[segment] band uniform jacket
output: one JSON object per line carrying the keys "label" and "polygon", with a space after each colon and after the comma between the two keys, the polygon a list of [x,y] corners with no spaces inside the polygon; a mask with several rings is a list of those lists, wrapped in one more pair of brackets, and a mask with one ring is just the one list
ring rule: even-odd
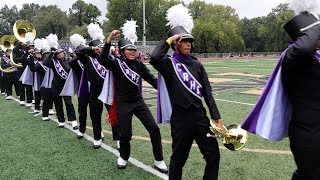
{"label": "band uniform jacket", "polygon": [[[179,80],[176,74],[171,61],[170,57],[166,55],[170,47],[164,39],[156,47],[152,53],[150,63],[155,69],[159,71],[164,78],[168,91],[172,106],[179,106],[186,109],[193,105],[198,108],[202,106],[202,101],[198,98],[191,94],[182,84]],[[209,108],[210,115],[212,119],[220,119],[221,117],[212,94],[212,89],[210,84],[208,78],[207,74],[202,64],[194,57],[190,56],[188,60],[180,61],[181,63],[185,65],[192,74],[198,81],[202,86],[202,95],[206,103]]]}

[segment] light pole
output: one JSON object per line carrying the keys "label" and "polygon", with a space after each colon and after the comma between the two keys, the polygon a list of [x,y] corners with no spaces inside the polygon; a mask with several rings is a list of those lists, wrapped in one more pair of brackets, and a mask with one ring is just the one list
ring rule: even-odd
{"label": "light pole", "polygon": [[145,0],[143,0],[143,46],[146,46],[146,26],[145,11]]}

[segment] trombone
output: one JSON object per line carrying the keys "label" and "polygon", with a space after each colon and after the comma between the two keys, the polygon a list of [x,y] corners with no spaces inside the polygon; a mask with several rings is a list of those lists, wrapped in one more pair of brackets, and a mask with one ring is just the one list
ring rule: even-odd
{"label": "trombone", "polygon": [[[24,43],[31,42],[35,39],[36,35],[36,31],[34,27],[29,21],[25,20],[17,20],[14,25],[13,28],[14,35],[10,41],[13,46],[15,46],[15,42],[18,40]],[[13,65],[21,68],[22,67],[22,63],[15,63],[13,59],[13,55],[11,51],[10,60]]]}
{"label": "trombone", "polygon": [[239,124],[232,124],[226,127],[225,130],[218,127],[211,121],[210,122],[210,129],[213,134],[214,132],[214,135],[213,135],[209,133],[208,132],[207,137],[219,138],[223,141],[222,142],[226,148],[232,151],[237,151],[243,148],[248,139],[248,135],[247,131],[243,130],[240,126]]}

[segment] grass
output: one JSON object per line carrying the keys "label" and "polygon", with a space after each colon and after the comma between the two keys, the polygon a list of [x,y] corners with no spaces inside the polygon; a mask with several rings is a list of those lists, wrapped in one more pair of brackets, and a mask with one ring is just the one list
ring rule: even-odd
{"label": "grass", "polygon": [[[86,179],[123,179],[127,178],[134,179],[159,179],[131,165],[124,171],[118,171],[115,166],[116,157],[103,150],[93,150],[89,141],[78,141],[72,133],[64,129],[58,129],[56,124],[43,122],[37,117],[26,115],[26,110],[13,102],[5,103],[0,97],[1,111],[4,106],[6,116],[2,115],[0,122],[6,126],[0,127],[1,137],[0,150],[7,153],[0,153],[0,159],[7,159],[4,164],[0,162],[0,179],[44,179],[67,179],[71,177]],[[253,107],[249,104],[254,104],[259,96],[240,93],[249,90],[262,88],[276,63],[276,59],[232,59],[228,60],[202,61],[209,77],[235,78],[242,81],[234,82],[212,83],[213,91],[219,95],[215,95],[216,101],[225,124],[237,123],[241,124]],[[292,154],[280,154],[249,152],[243,151],[233,152],[226,150],[221,150],[221,157],[219,179],[226,180],[263,180],[270,179],[285,180],[290,179],[295,167]],[[202,179],[205,163],[198,148],[192,147],[189,158],[184,168],[183,180]],[[131,156],[148,165],[153,166],[153,158],[151,142],[133,138],[132,143]],[[245,147],[251,149],[276,150],[290,151],[288,139],[278,142],[269,142],[258,136],[250,134],[248,142]],[[133,136],[149,137],[148,133],[137,118],[133,118]],[[147,88],[142,95],[149,100],[145,102],[151,105],[150,109],[156,118],[155,97],[155,91]],[[216,74],[234,72],[263,75],[265,78],[259,78],[240,76],[220,76]],[[163,140],[171,141],[170,125],[159,125]],[[163,143],[163,147],[165,162],[169,164],[171,152],[171,143]],[[10,151],[5,150],[2,139],[7,139],[6,136],[13,137],[14,142]],[[107,134],[105,142],[114,146],[111,136]],[[103,129],[107,131],[111,130],[110,126],[103,122]],[[253,88],[242,88],[241,84],[251,84]],[[248,104],[240,104],[222,101],[221,100],[235,101]],[[28,157],[24,157],[25,148],[29,148]],[[24,138],[20,141],[21,137],[15,139],[20,131]],[[11,156],[18,156],[15,161],[9,160]],[[155,70],[147,64],[152,73],[156,74]],[[60,170],[64,172],[60,177],[56,176]],[[87,124],[91,127],[91,121],[88,117]],[[92,131],[88,128],[87,133],[92,136]],[[20,162],[19,156],[22,156],[24,160]],[[16,133],[12,128],[20,129]],[[227,86],[223,89],[218,89],[222,86]],[[16,113],[17,118],[11,116]],[[75,108],[77,103],[74,98]],[[7,143],[13,142],[9,139]],[[4,168],[5,173],[1,173]]]}

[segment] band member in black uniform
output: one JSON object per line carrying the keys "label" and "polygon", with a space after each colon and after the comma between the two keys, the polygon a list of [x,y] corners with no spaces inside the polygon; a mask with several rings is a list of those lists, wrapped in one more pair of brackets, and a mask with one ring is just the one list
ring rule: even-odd
{"label": "band member in black uniform", "polygon": [[[102,129],[101,124],[101,118],[103,107],[103,102],[98,99],[98,98],[101,93],[103,87],[104,79],[108,71],[104,67],[100,65],[100,55],[104,44],[98,39],[90,42],[89,45],[91,47],[79,47],[76,51],[77,57],[82,63],[87,74],[88,80],[90,83],[89,104],[90,112],[90,116],[92,120],[93,129],[94,133],[94,148],[99,148],[101,144],[102,140],[101,133]],[[112,126],[113,140],[118,141],[119,139],[119,130],[118,125]],[[108,109],[111,107],[106,104],[106,108]],[[81,134],[85,132],[80,131]]]}
{"label": "band member in black uniform", "polygon": [[54,52],[50,52],[44,60],[42,64],[54,70],[54,76],[52,82],[52,96],[54,103],[56,111],[56,113],[59,123],[59,127],[62,127],[61,128],[65,126],[65,120],[62,100],[64,100],[66,108],[68,120],[72,122],[72,125],[73,129],[77,129],[77,121],[76,119],[74,107],[72,103],[71,98],[70,96],[60,96],[60,94],[63,88],[71,68],[68,61],[65,57],[65,55],[63,51],[63,49],[54,49],[53,48]]}
{"label": "band member in black uniform", "polygon": [[[206,134],[209,132],[210,120],[206,115],[206,111],[202,103],[202,96],[207,104],[212,121],[216,122],[219,128],[223,128],[223,124],[219,112],[212,94],[212,89],[208,79],[207,74],[202,64],[194,57],[190,55],[190,53],[194,40],[193,36],[186,31],[183,26],[175,26],[169,33],[169,38],[160,42],[153,51],[150,63],[154,68],[160,72],[164,79],[172,106],[172,112],[170,121],[171,125],[172,145],[172,152],[169,170],[169,180],[181,180],[183,167],[188,157],[194,139],[195,140],[206,162],[205,172],[203,178],[205,180],[213,180],[218,178],[219,163],[220,157],[217,140],[213,138],[207,138]],[[171,46],[174,51],[173,56],[165,56]]]}
{"label": "band member in black uniform", "polygon": [[27,96],[27,102],[26,106],[29,107],[31,107],[33,98],[32,86],[28,85],[23,85],[21,81],[19,81],[19,80],[25,69],[27,65],[23,63],[22,62],[22,57],[30,48],[27,43],[21,42],[19,42],[17,46],[15,46],[12,53],[13,55],[13,61],[17,64],[22,63],[22,67],[18,67],[17,77],[18,81],[19,92],[20,98],[20,105],[25,105],[25,96]]}
{"label": "band member in black uniform", "polygon": [[111,59],[109,52],[112,40],[120,36],[120,31],[115,30],[108,36],[101,59],[102,58],[103,65],[108,69],[112,71],[115,77],[116,85],[116,90],[115,94],[117,117],[120,129],[120,155],[117,162],[119,170],[125,168],[130,155],[130,142],[132,135],[132,118],[134,114],[142,123],[147,130],[149,132],[153,149],[153,153],[155,158],[154,162],[156,169],[163,173],[167,173],[167,167],[163,160],[163,156],[160,131],[154,119],[141,94],[141,84],[142,78],[145,80],[155,88],[157,88],[157,80],[140,60],[135,59],[136,47],[130,40],[124,38],[119,41],[118,44],[121,54],[120,59]]}
{"label": "band member in black uniform", "polygon": [[292,117],[289,126],[289,133],[290,147],[293,154],[295,162],[297,166],[297,170],[293,175],[292,180],[316,180],[320,179],[320,158],[319,154],[320,148],[319,142],[320,134],[320,123],[319,119],[320,113],[320,87],[319,83],[320,79],[320,55],[319,51],[320,47],[319,41],[320,33],[319,16],[315,13],[312,14],[305,11],[292,18],[284,27],[286,31],[293,41],[295,41],[287,50],[282,63],[282,79],[284,83],[284,87],[287,93],[292,106]]}
{"label": "band member in black uniform", "polygon": [[[6,98],[7,100],[11,100],[12,98],[12,86],[13,86],[16,79],[16,73],[15,71],[11,71],[9,72],[3,73],[4,83],[6,91]],[[6,49],[5,55],[2,57],[1,58],[1,68],[5,70],[9,70],[8,69],[13,67],[10,61],[10,55],[12,50],[10,49]]]}
{"label": "band member in black uniform", "polygon": [[[5,88],[6,90],[5,86],[5,82],[3,77],[3,73],[5,72],[0,71],[0,91],[1,95],[5,95]],[[0,58],[2,58],[4,54],[3,53],[1,49],[0,51]]]}
{"label": "band member in black uniform", "polygon": [[[79,123],[79,130],[77,134],[77,136],[80,140],[82,138],[86,130],[87,111],[89,103],[89,98],[87,94],[85,93],[89,93],[89,87],[86,89],[88,92],[83,92],[86,94],[81,94],[81,97],[78,90],[78,103]],[[79,86],[82,82],[81,83],[81,78],[86,78],[81,76],[88,76],[85,74],[83,74],[84,70],[84,67],[80,60],[81,55],[77,55],[74,53],[69,54],[71,55],[72,59],[70,63],[71,68],[73,69],[76,75],[79,82],[78,81]],[[70,41],[72,45],[76,47],[76,50],[87,47],[85,44],[85,40],[82,36],[78,34],[73,34],[75,35],[70,36]]]}

